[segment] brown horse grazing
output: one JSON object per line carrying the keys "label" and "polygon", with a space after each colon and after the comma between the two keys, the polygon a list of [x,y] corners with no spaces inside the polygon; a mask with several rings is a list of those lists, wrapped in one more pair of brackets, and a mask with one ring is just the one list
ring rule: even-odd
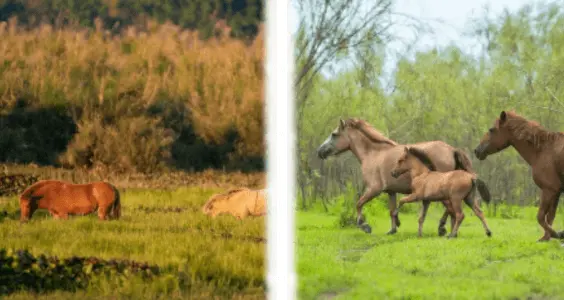
{"label": "brown horse grazing", "polygon": [[120,195],[118,190],[111,184],[104,182],[95,182],[87,184],[74,184],[69,182],[53,180],[41,180],[27,188],[21,195],[19,200],[21,213],[20,221],[25,222],[29,221],[33,214],[38,209],[47,209],[55,219],[67,219],[69,215],[85,215],[97,211],[100,220],[115,219],[119,219],[121,212]]}
{"label": "brown horse grazing", "polygon": [[[476,175],[462,170],[457,170],[446,172],[437,172],[435,167],[427,155],[422,151],[415,148],[405,147],[404,152],[398,159],[394,168],[391,172],[392,177],[397,178],[405,173],[409,174],[411,181],[412,193],[401,199],[393,215],[397,215],[400,208],[406,203],[421,201],[443,201],[448,200],[456,218],[454,227],[451,231],[449,237],[456,237],[461,223],[464,218],[464,214],[462,210],[462,200],[471,208],[481,221],[484,227],[487,236],[491,237],[491,232],[484,217],[483,213],[474,199],[475,190],[478,189],[482,198],[488,203],[490,202],[490,194],[484,182],[476,177]],[[420,237],[422,233],[422,225],[420,222],[418,234]]]}
{"label": "brown horse grazing", "polygon": [[[399,216],[394,215],[396,207],[396,193],[408,194],[412,192],[410,178],[406,175],[394,179],[391,175],[391,171],[398,158],[402,155],[404,146],[386,137],[363,120],[354,119],[340,120],[339,125],[319,147],[317,151],[319,158],[324,159],[330,156],[335,156],[349,150],[356,156],[360,163],[365,189],[364,193],[359,199],[356,206],[357,210],[357,225],[367,233],[371,233],[371,227],[365,223],[365,219],[362,213],[362,209],[365,204],[385,191],[389,196],[388,204],[391,221],[391,228],[387,234],[395,234],[400,224]],[[467,155],[461,150],[453,147],[441,141],[429,141],[408,145],[426,152],[438,170],[443,172],[460,169],[473,173],[471,162]],[[447,208],[439,223],[438,232],[440,236],[446,234],[445,224],[450,213]],[[424,200],[419,219],[421,225],[424,221],[430,202]],[[451,214],[451,226],[453,226],[454,216]]]}
{"label": "brown horse grazing", "polygon": [[479,145],[475,148],[474,153],[479,160],[484,160],[488,156],[513,146],[524,160],[531,166],[534,183],[541,189],[541,199],[537,216],[537,221],[544,230],[544,234],[538,241],[546,241],[552,238],[564,238],[564,232],[558,233],[552,228],[560,195],[564,190],[564,133],[548,131],[537,123],[528,120],[514,112],[508,112],[502,111],[499,118],[495,120],[494,124],[482,138]]}

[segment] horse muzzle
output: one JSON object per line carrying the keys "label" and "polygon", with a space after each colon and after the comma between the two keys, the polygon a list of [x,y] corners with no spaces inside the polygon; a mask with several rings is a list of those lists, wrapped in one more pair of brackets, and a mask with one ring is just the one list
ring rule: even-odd
{"label": "horse muzzle", "polygon": [[479,146],[474,149],[474,153],[476,157],[477,158],[481,161],[485,159],[488,156],[486,155],[485,154],[482,146]]}
{"label": "horse muzzle", "polygon": [[327,158],[331,152],[329,148],[328,150],[327,147],[322,146],[318,148],[317,153],[318,157],[323,160]]}

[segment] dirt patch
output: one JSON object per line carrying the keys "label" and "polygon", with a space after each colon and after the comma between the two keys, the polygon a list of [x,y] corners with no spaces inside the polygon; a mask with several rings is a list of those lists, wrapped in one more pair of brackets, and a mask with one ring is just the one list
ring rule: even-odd
{"label": "dirt patch", "polygon": [[332,291],[327,291],[320,294],[315,298],[318,300],[328,300],[333,299],[337,297],[341,294],[345,293],[347,290],[342,289],[344,290]]}

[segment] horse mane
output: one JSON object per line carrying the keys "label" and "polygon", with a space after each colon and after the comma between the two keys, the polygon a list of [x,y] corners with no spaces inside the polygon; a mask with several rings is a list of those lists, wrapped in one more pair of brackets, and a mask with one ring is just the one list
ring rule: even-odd
{"label": "horse mane", "polygon": [[431,171],[436,171],[436,167],[435,166],[427,154],[423,152],[423,151],[413,147],[408,147],[408,152],[418,159],[420,161]]}
{"label": "horse mane", "polygon": [[515,138],[529,142],[536,148],[542,148],[549,142],[553,141],[559,138],[564,137],[564,133],[560,132],[549,131],[543,127],[536,121],[528,120],[512,111],[506,112],[507,118],[503,125],[513,132]]}
{"label": "horse mane", "polygon": [[345,125],[349,127],[357,129],[366,136],[366,137],[375,142],[383,142],[391,145],[396,147],[397,143],[390,139],[377,130],[367,122],[361,119],[351,118],[345,121]]}

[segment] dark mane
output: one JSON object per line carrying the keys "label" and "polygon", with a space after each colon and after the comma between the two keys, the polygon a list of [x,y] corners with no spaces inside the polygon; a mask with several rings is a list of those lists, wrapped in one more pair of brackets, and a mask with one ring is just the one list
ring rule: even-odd
{"label": "dark mane", "polygon": [[362,133],[368,138],[373,141],[378,142],[382,142],[395,146],[398,144],[396,142],[388,138],[369,124],[369,123],[363,120],[354,118],[350,118],[345,121],[345,126],[352,128],[358,129]]}
{"label": "dark mane", "polygon": [[408,152],[418,159],[420,161],[431,171],[436,171],[436,168],[427,154],[417,148],[411,147],[409,149],[408,147]]}
{"label": "dark mane", "polygon": [[536,148],[542,148],[549,142],[556,140],[556,139],[564,137],[564,133],[550,131],[541,126],[540,124],[534,121],[528,120],[521,116],[513,112],[507,112],[507,119],[503,125],[511,131],[512,131],[515,138],[526,141],[532,144]]}

